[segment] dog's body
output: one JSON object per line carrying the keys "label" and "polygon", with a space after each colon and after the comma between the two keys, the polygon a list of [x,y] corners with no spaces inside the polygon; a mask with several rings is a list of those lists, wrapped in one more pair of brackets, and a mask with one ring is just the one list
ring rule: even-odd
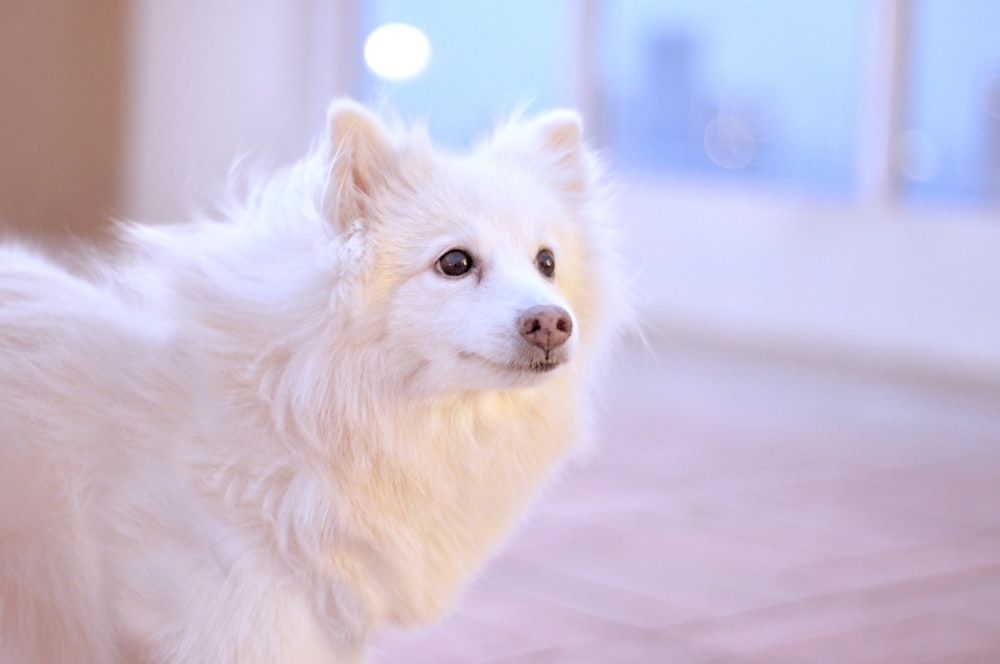
{"label": "dog's body", "polygon": [[585,439],[590,377],[613,338],[620,316],[620,280],[608,244],[603,197],[575,115],[563,111],[508,125],[465,158],[432,152],[423,134],[391,133],[362,107],[343,101],[331,108],[329,133],[313,154],[263,188],[228,220],[126,230],[119,259],[80,277],[20,248],[0,248],[0,663],[176,662],[349,662],[361,660],[369,634],[383,624],[416,625],[437,618],[502,537],[559,462]]}

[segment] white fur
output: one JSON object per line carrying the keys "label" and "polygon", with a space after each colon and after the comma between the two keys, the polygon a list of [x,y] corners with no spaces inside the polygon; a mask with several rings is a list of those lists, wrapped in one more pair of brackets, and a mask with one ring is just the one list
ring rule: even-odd
{"label": "white fur", "polygon": [[[587,442],[590,385],[625,313],[596,164],[581,142],[579,118],[567,110],[510,123],[465,157],[433,152],[423,132],[390,129],[359,105],[342,100],[331,107],[328,132],[312,154],[256,191],[222,219],[159,227],[128,227],[115,260],[96,261],[87,274],[73,274],[18,246],[0,247],[0,663],[360,662],[368,636],[382,624],[417,625],[439,618],[565,456]],[[516,319],[526,308],[557,304],[571,313],[575,329],[563,350],[565,365],[545,373],[520,370],[531,350],[518,335]],[[438,257],[455,246],[472,252],[477,266],[464,277],[446,277],[435,268]],[[542,246],[557,256],[554,280],[540,274],[533,261]]]}

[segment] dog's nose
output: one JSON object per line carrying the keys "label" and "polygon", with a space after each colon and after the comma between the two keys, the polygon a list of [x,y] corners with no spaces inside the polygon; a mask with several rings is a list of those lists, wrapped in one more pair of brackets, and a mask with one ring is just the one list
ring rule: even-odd
{"label": "dog's nose", "polygon": [[572,333],[573,324],[569,313],[561,307],[551,305],[535,307],[524,312],[519,320],[519,328],[521,336],[528,342],[548,352],[566,342]]}

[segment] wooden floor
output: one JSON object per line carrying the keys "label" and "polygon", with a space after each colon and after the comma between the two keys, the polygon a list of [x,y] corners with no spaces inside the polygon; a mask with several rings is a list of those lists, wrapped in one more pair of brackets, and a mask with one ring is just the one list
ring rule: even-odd
{"label": "wooden floor", "polygon": [[619,664],[727,662],[944,663],[1000,663],[1000,390],[798,366],[741,355],[669,347],[649,357],[631,356],[620,365],[609,387],[602,446],[593,459],[569,469],[445,622],[417,634],[388,634],[371,660],[376,664],[509,663]]}

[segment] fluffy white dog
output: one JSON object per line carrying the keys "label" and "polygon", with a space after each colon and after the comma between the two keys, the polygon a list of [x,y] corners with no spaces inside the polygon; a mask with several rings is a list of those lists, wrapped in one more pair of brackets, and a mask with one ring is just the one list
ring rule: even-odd
{"label": "fluffy white dog", "polygon": [[424,132],[392,130],[361,106],[344,100],[331,106],[328,132],[312,154],[262,187],[225,218],[164,227],[125,227],[117,256],[72,273],[21,247],[0,248],[0,660],[5,664],[139,662],[144,663],[360,662],[370,635],[381,625],[416,625],[439,618],[568,452],[586,443],[593,371],[614,341],[623,315],[620,270],[611,251],[604,195],[594,157],[582,144],[579,118],[568,110],[510,122],[465,157],[434,152]]}

